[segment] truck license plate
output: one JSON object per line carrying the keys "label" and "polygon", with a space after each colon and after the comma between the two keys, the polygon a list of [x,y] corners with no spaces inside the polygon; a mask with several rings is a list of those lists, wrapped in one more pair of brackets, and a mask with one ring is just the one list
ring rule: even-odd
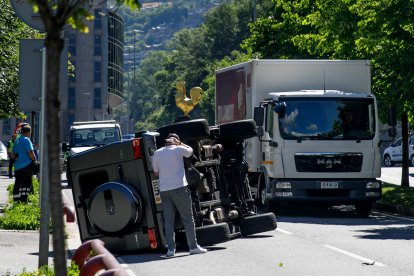
{"label": "truck license plate", "polygon": [[322,181],[321,184],[321,188],[324,189],[338,189],[339,187],[339,185],[337,181]]}

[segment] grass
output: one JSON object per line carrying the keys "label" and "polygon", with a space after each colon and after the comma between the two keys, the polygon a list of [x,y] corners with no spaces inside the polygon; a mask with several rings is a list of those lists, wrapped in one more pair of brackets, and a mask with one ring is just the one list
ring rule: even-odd
{"label": "grass", "polygon": [[13,202],[12,196],[13,184],[8,187],[9,196],[8,200],[8,204],[4,210],[4,214],[0,218],[0,229],[13,230],[40,230],[40,218],[39,191],[39,184],[38,180],[34,178],[33,181],[33,185],[34,193],[30,194],[28,198],[28,203],[21,203]]}
{"label": "grass", "polygon": [[377,202],[393,205],[397,205],[409,207],[414,208],[414,187],[400,187],[402,186],[386,183],[383,184],[382,194],[382,198]]}

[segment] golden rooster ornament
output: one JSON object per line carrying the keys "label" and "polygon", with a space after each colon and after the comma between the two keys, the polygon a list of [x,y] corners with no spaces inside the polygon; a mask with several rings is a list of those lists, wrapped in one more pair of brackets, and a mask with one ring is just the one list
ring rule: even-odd
{"label": "golden rooster ornament", "polygon": [[203,90],[199,87],[195,87],[191,88],[190,93],[190,98],[187,98],[186,93],[185,82],[183,81],[179,81],[176,86],[177,90],[177,93],[175,97],[175,101],[178,108],[180,108],[183,112],[185,116],[189,116],[189,112],[193,110],[196,105],[201,101],[201,97],[203,93]]}

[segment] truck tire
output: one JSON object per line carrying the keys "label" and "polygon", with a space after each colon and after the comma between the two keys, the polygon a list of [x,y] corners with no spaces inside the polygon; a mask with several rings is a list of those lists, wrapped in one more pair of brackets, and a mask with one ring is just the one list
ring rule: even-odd
{"label": "truck tire", "polygon": [[237,141],[251,138],[257,136],[258,132],[257,131],[256,124],[254,120],[248,119],[249,120],[244,120],[227,123],[218,126],[220,131],[218,139],[220,142],[223,141]]}
{"label": "truck tire", "polygon": [[87,217],[92,226],[98,231],[109,236],[122,235],[127,234],[135,230],[136,225],[140,222],[143,212],[142,200],[134,188],[126,184],[114,182],[108,182],[97,187],[91,194],[87,208]]}
{"label": "truck tire", "polygon": [[240,221],[240,232],[242,236],[246,236],[258,233],[270,231],[274,230],[277,228],[277,224],[275,214],[271,213],[265,213],[242,218]]}
{"label": "truck tire", "polygon": [[228,224],[224,222],[220,223],[205,226],[197,227],[196,228],[196,235],[198,244],[202,246],[207,245],[211,245],[220,243],[228,241],[231,239],[230,229]]}
{"label": "truck tire", "polygon": [[361,202],[363,203],[359,203],[355,204],[355,206],[356,212],[359,217],[367,218],[370,215],[372,207],[372,203],[370,202]]}
{"label": "truck tire", "polygon": [[385,156],[384,154],[383,160],[383,164],[387,167],[391,167],[395,164],[394,163],[391,158],[387,153]]}
{"label": "truck tire", "polygon": [[189,141],[205,139],[209,138],[210,132],[207,120],[203,119],[196,119],[194,120],[184,121],[164,126],[160,127],[157,131],[161,135],[157,139],[157,146],[164,146],[164,141],[167,137],[169,133],[175,133],[179,135],[181,140],[185,142]]}
{"label": "truck tire", "polygon": [[278,209],[279,203],[271,200],[266,199],[266,190],[265,192],[266,186],[264,178],[266,177],[263,173],[259,175],[256,192],[255,201],[256,206],[261,208],[262,209],[266,212],[271,212],[275,213]]}

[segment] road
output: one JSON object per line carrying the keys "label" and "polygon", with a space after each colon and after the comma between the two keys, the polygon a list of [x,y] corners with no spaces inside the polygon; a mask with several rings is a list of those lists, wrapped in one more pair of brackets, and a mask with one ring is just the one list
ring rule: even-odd
{"label": "road", "polygon": [[[210,251],[203,255],[189,255],[187,251],[179,250],[176,256],[172,258],[167,258],[164,251],[150,252],[138,252],[117,256],[119,262],[124,264],[130,275],[178,275],[183,276],[190,275],[287,275],[414,275],[414,264],[411,259],[414,252],[414,218],[374,211],[369,218],[358,218],[351,206],[341,206],[327,209],[322,207],[283,205],[277,214],[278,230],[263,233],[248,237],[238,238],[222,244],[207,247]],[[382,181],[398,184],[400,180],[401,166],[382,169]],[[410,173],[414,175],[414,169],[410,169]],[[410,178],[410,184],[414,183],[414,179]]]}
{"label": "road", "polygon": [[277,216],[278,224],[277,230],[264,233],[244,238],[239,238],[216,246],[206,247],[210,250],[204,255],[190,255],[185,251],[179,251],[176,257],[170,258],[165,258],[165,252],[144,252],[140,254],[124,255],[120,256],[120,260],[128,265],[129,269],[137,275],[162,275],[171,274],[184,276],[189,275],[314,275],[414,275],[414,265],[411,260],[414,246],[414,219],[374,212],[372,216],[368,219],[357,218],[351,208],[342,207],[328,210],[310,207],[289,206],[285,205]]}
{"label": "road", "polygon": [[[401,183],[401,170],[402,170],[401,166],[397,166],[393,167],[383,167],[381,171],[381,180],[388,183],[400,185]],[[409,182],[411,187],[414,187],[414,167],[410,167],[409,170]]]}

